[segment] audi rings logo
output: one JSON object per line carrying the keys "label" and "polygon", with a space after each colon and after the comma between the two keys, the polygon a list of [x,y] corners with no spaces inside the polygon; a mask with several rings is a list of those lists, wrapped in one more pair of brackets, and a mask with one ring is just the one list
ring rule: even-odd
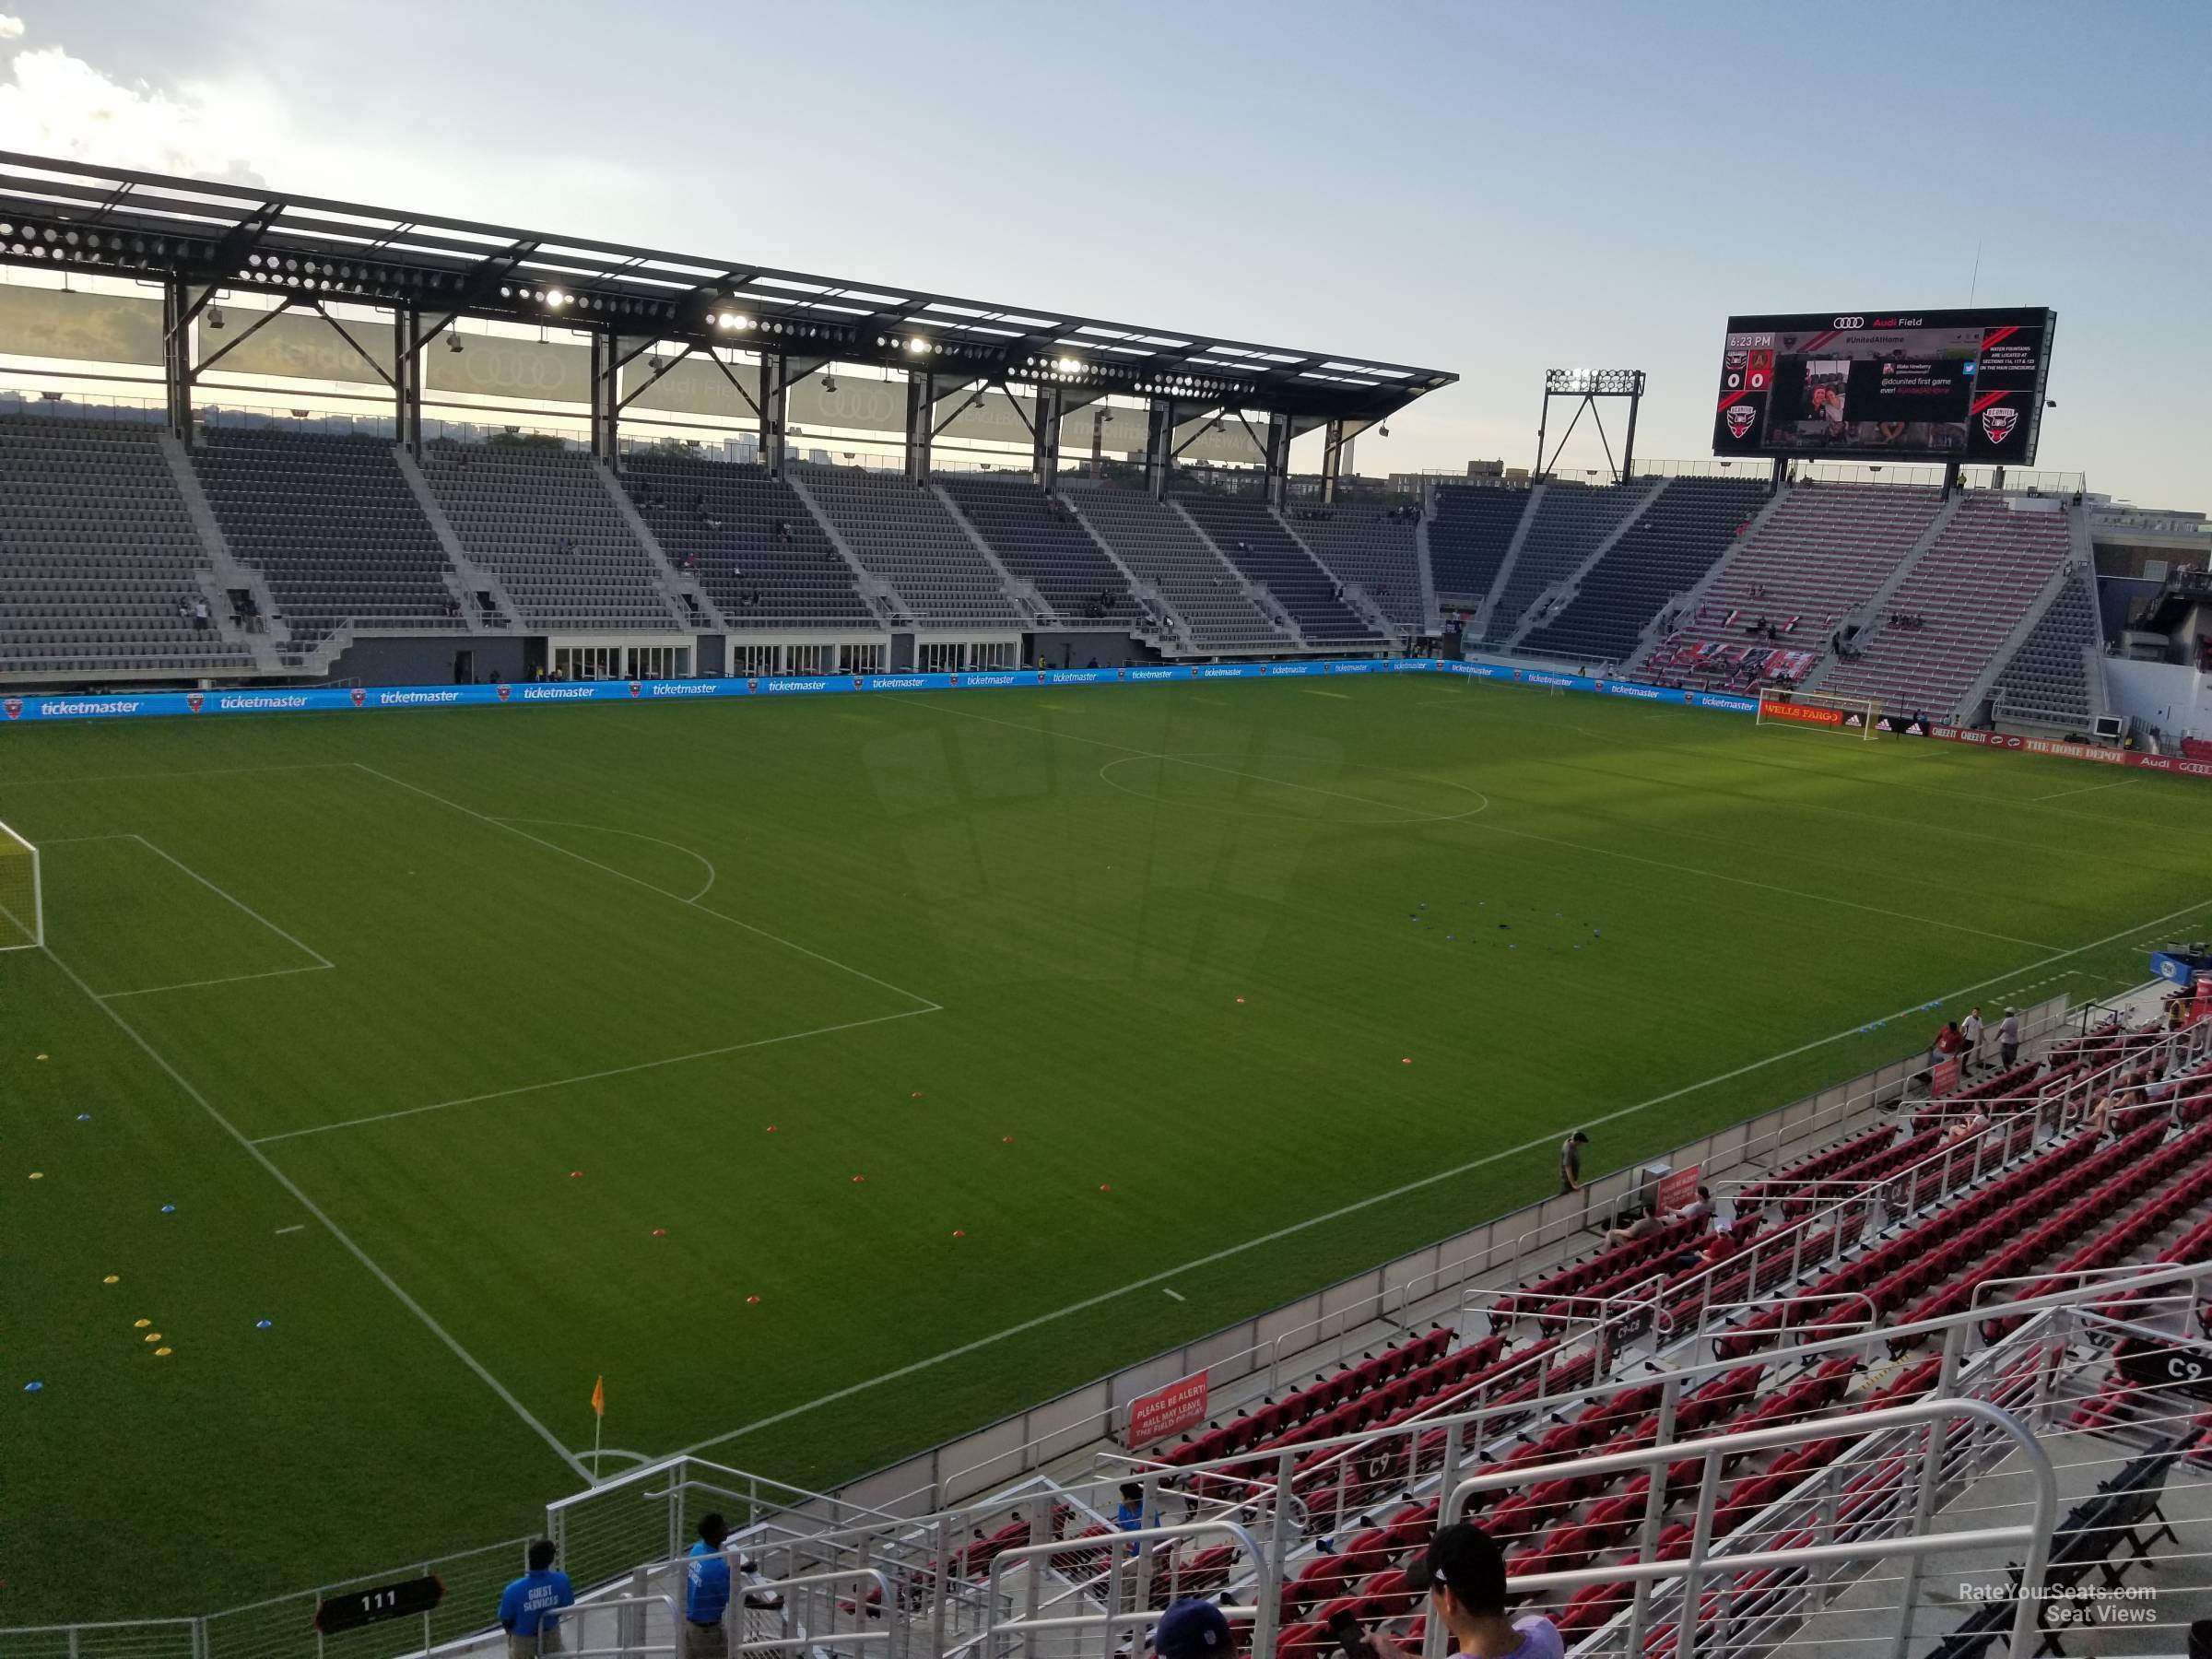
{"label": "audi rings logo", "polygon": [[1853,330],[1865,328],[1866,319],[1862,315],[1846,315],[1834,318],[1832,324],[1833,328],[1840,330]]}

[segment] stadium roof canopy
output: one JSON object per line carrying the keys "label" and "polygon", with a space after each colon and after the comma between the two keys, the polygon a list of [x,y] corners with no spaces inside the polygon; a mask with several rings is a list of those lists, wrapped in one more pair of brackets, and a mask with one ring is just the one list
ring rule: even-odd
{"label": "stadium roof canopy", "polygon": [[893,284],[830,276],[241,186],[0,151],[0,264],[68,269],[415,311],[437,318],[486,317],[957,375],[1245,407],[1312,419],[1369,423],[1458,378],[1444,371],[1081,316],[1049,307],[1007,305],[929,293]]}

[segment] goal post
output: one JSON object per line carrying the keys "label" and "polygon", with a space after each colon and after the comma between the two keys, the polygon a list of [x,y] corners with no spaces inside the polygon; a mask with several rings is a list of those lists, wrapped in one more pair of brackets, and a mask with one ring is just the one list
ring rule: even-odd
{"label": "goal post", "polygon": [[0,951],[40,947],[44,945],[41,882],[39,851],[33,844],[5,824],[0,822]]}
{"label": "goal post", "polygon": [[1878,702],[1866,699],[1824,695],[1817,692],[1782,691],[1762,688],[1759,693],[1756,724],[1791,726],[1826,731],[1868,742],[1877,737],[1881,717]]}

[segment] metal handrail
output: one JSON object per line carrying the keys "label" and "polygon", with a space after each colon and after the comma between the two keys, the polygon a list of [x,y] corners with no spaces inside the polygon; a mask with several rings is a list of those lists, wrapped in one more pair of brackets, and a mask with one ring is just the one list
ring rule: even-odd
{"label": "metal handrail", "polygon": [[[1047,1619],[1037,1617],[1038,1580],[1032,1573],[1030,1583],[1030,1606],[1024,1618],[1002,1621],[995,1615],[1001,1601],[1001,1572],[1007,1561],[1066,1552],[1065,1541],[1053,1540],[1012,1547],[994,1556],[987,1581],[989,1614],[980,1641],[1012,1630],[1023,1633],[1025,1650],[1030,1630],[1098,1626],[1110,1630],[1116,1623],[1140,1628],[1156,1623],[1161,1613],[1140,1604],[1147,1603],[1153,1551],[1149,1543],[1225,1534],[1255,1563],[1260,1585],[1280,1584],[1280,1561],[1271,1563],[1250,1530],[1237,1522],[1207,1521],[1174,1525],[1120,1530],[1107,1541],[1112,1546],[1108,1585],[1108,1612]],[[1262,1594],[1250,1611],[1254,1619],[1252,1653],[1271,1652],[1279,1595]],[[1138,1567],[1131,1612],[1122,1613],[1122,1565],[1125,1546],[1137,1546],[1133,1554]]]}
{"label": "metal handrail", "polygon": [[[2057,1479],[2047,1454],[2030,1430],[2009,1412],[1983,1400],[1947,1396],[1854,1415],[1853,1431],[1870,1436],[1890,1429],[1929,1424],[1932,1431],[1921,1473],[1923,1508],[1930,1506],[1942,1457],[1944,1428],[1955,1418],[1975,1418],[2013,1440],[2036,1485],[2032,1520],[2021,1524],[1762,1550],[1724,1557],[1728,1571],[1825,1566],[1897,1555],[1912,1558],[1983,1547],[2019,1546],[2026,1552],[2022,1585],[2040,1584],[2057,1513]],[[1701,1458],[1697,1513],[1687,1559],[1643,1559],[1620,1566],[1577,1569],[1509,1578],[1509,1590],[1571,1589],[1592,1583],[1635,1583],[1639,1604],[1647,1605],[1650,1583],[1679,1578],[1683,1612],[1675,1629],[1677,1659],[1695,1659],[1700,1583],[1710,1555],[1717,1478],[1724,1459],[1833,1433],[1834,1423],[1787,1425],[1565,1460],[1545,1467],[1547,1478],[1589,1478],[1650,1467],[1661,1472],[1688,1453]],[[1455,1516],[1479,1492],[1526,1483],[1523,1470],[1488,1470],[1461,1478],[1438,1513]],[[2037,1601],[2023,1594],[2015,1620],[2011,1650],[2016,1659],[2027,1659],[2036,1633]],[[1900,1615],[1907,1630],[1913,1609],[1910,1599],[1900,1598]]]}

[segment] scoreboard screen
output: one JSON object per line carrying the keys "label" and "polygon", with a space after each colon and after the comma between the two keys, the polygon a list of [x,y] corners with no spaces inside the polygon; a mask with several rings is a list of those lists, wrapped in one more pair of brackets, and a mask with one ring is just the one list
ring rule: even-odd
{"label": "scoreboard screen", "polygon": [[1724,456],[1792,456],[2025,465],[2034,462],[2056,315],[2041,308],[1733,316],[1727,326],[1713,438],[1715,453]]}

